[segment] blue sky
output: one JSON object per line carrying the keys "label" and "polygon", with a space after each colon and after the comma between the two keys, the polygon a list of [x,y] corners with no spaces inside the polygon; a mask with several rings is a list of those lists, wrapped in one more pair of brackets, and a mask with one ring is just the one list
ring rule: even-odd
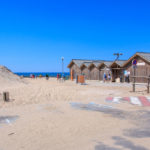
{"label": "blue sky", "polygon": [[114,60],[113,52],[121,52],[124,54],[120,59],[127,59],[137,51],[150,52],[150,1],[142,0],[90,0],[92,1],[84,0],[23,0],[25,1],[17,0],[4,0],[0,2],[0,64],[5,65],[13,71],[16,72],[28,72],[32,71],[37,72],[54,72],[61,71],[61,57],[64,56],[65,60],[65,71],[69,71],[66,67],[72,58],[91,59],[99,59]]}

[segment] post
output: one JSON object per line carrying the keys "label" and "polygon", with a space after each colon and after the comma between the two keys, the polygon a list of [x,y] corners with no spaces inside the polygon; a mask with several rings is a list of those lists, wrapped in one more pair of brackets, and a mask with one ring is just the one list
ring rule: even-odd
{"label": "post", "polygon": [[9,93],[7,92],[3,92],[3,100],[5,101],[9,101]]}
{"label": "post", "polygon": [[62,81],[64,77],[64,57],[60,58],[62,59]]}
{"label": "post", "polygon": [[136,73],[136,69],[134,65],[133,70],[133,77],[134,75],[133,80],[133,92],[135,92],[135,84],[136,76],[135,78]]}
{"label": "post", "polygon": [[148,82],[147,89],[147,93],[149,93],[149,87],[150,81],[150,77],[148,77]]}

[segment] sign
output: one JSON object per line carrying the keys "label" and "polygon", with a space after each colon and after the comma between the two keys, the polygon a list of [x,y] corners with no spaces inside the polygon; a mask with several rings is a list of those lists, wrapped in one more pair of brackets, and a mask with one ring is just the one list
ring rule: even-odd
{"label": "sign", "polygon": [[143,63],[137,63],[137,66],[145,66],[145,62],[141,62]]}
{"label": "sign", "polygon": [[135,66],[137,65],[137,60],[135,58],[132,62],[132,65]]}

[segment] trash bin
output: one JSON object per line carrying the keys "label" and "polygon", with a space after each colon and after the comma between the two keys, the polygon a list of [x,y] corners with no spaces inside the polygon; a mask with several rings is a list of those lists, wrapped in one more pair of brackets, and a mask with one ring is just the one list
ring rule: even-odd
{"label": "trash bin", "polygon": [[78,78],[78,83],[84,84],[85,82],[84,75],[79,75]]}

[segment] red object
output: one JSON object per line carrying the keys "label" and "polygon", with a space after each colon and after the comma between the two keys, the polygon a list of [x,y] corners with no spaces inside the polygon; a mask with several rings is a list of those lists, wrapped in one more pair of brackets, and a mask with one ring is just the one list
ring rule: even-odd
{"label": "red object", "polygon": [[112,101],[113,99],[113,97],[107,97],[106,101]]}
{"label": "red object", "polygon": [[130,98],[128,97],[123,97],[123,100],[130,102]]}
{"label": "red object", "polygon": [[140,100],[143,106],[150,106],[150,103],[146,97],[142,96],[138,97]]}

